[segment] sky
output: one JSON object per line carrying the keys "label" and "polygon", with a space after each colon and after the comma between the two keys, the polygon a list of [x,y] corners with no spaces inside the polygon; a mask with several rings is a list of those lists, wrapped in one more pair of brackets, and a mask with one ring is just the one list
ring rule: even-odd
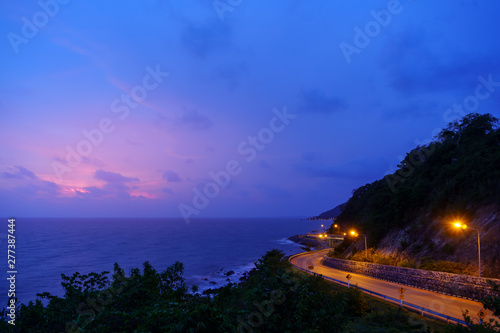
{"label": "sky", "polygon": [[348,200],[354,189],[374,181],[393,171],[405,154],[418,145],[428,143],[440,129],[469,112],[490,113],[499,118],[500,86],[499,2],[492,0],[310,1],[185,0],[103,1],[44,0],[3,2],[0,14],[0,216],[18,217],[182,217],[186,219],[209,217],[304,217],[316,215]]}

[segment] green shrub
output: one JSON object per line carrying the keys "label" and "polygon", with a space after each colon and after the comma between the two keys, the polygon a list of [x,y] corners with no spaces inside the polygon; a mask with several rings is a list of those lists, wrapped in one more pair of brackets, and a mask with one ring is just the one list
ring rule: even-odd
{"label": "green shrub", "polygon": [[398,268],[399,267],[416,268],[417,266],[416,261],[412,259],[410,260],[404,259],[400,261],[397,264]]}
{"label": "green shrub", "polygon": [[445,272],[457,274],[471,274],[471,268],[465,264],[448,261],[440,260],[436,262],[432,259],[428,259],[422,261],[418,267],[419,269]]}
{"label": "green shrub", "polygon": [[346,294],[347,298],[346,307],[347,305],[347,311],[350,315],[359,317],[365,314],[368,308],[367,302],[364,294],[361,290],[356,287],[352,287],[348,289]]}

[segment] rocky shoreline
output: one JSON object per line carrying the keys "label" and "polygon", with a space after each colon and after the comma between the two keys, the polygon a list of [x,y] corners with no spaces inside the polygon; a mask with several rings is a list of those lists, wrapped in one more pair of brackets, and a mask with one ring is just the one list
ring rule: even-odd
{"label": "rocky shoreline", "polygon": [[[212,290],[217,289],[223,286],[227,283],[237,283],[247,280],[250,271],[253,267],[242,270],[233,269],[235,270],[227,270],[222,268],[216,273],[218,276],[205,277],[201,279],[202,283],[200,290],[203,293],[210,293]],[[316,250],[328,248],[328,242],[319,240],[306,235],[295,235],[288,238],[287,239],[297,244],[299,244],[304,251],[312,250]]]}
{"label": "rocky shoreline", "polygon": [[316,250],[329,248],[328,243],[327,241],[320,240],[309,237],[305,235],[295,235],[288,238],[289,240],[299,244],[306,248],[308,248]]}

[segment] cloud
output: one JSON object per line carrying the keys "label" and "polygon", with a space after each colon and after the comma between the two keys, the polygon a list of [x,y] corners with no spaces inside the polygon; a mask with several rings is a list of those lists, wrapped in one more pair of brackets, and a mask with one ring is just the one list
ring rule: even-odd
{"label": "cloud", "polygon": [[78,196],[83,197],[101,197],[110,194],[110,192],[103,189],[95,186],[90,186],[92,187],[85,187],[84,190],[86,191],[81,191],[77,189],[75,191]]}
{"label": "cloud", "polygon": [[242,64],[236,65],[227,64],[223,64],[215,68],[214,73],[215,77],[225,81],[230,91],[236,88],[240,85],[243,74],[246,74],[246,66]]}
{"label": "cloud", "polygon": [[220,22],[214,20],[208,23],[198,24],[192,22],[188,22],[181,34],[181,44],[188,52],[197,57],[203,58],[218,50],[226,48],[230,45],[231,31],[227,24],[220,24]]}
{"label": "cloud", "polygon": [[5,171],[0,174],[0,179],[4,180],[4,183],[2,187],[12,190],[22,196],[27,198],[33,196],[38,197],[46,195],[53,196],[59,196],[61,187],[55,183],[41,179],[31,171],[21,166],[14,166]]}
{"label": "cloud", "polygon": [[376,158],[369,158],[364,157],[356,159],[344,163],[335,165],[307,164],[301,164],[296,167],[298,170],[307,174],[311,177],[318,178],[356,179],[368,178],[374,180],[382,177],[387,168],[388,163],[386,159],[382,157]]}
{"label": "cloud", "polygon": [[169,182],[178,182],[182,181],[182,180],[178,174],[178,173],[175,172],[171,170],[168,170],[164,172],[162,178],[165,180]]}
{"label": "cloud", "polygon": [[185,126],[193,130],[204,130],[209,128],[213,126],[211,119],[204,115],[199,113],[195,110],[184,110],[183,114],[179,117],[177,121],[179,125]]}
{"label": "cloud", "polygon": [[347,106],[344,101],[338,98],[332,97],[327,96],[324,91],[317,89],[307,89],[301,91],[300,100],[298,106],[299,111],[309,113],[329,114],[343,110],[347,108]]}
{"label": "cloud", "polygon": [[497,60],[499,56],[497,52],[481,55],[467,51],[457,51],[456,47],[448,44],[453,42],[449,40],[443,41],[438,40],[434,42],[442,45],[434,45],[428,42],[436,38],[418,28],[412,28],[401,32],[390,38],[384,47],[379,60],[380,66],[385,72],[389,86],[396,91],[411,96],[426,93],[446,92],[450,91],[459,96],[471,91],[476,87],[478,76],[498,72],[500,66]]}
{"label": "cloud", "polygon": [[94,178],[99,179],[97,180],[102,180],[109,183],[121,183],[135,181],[140,181],[138,180],[140,179],[136,178],[125,177],[118,173],[111,172],[102,170],[103,169],[100,169],[95,172]]}
{"label": "cloud", "polygon": [[130,187],[124,183],[139,181],[139,178],[133,177],[126,177],[118,173],[103,170],[99,169],[94,173],[94,178],[106,182],[102,188],[94,186],[84,188],[85,191],[74,190],[78,196],[82,197],[91,198],[101,198],[105,197],[110,198],[116,198],[129,199],[130,197],[129,191],[135,187]]}
{"label": "cloud", "polygon": [[27,169],[21,166],[16,166],[9,171],[11,172],[2,172],[0,176],[4,179],[38,179],[38,178],[34,173]]}

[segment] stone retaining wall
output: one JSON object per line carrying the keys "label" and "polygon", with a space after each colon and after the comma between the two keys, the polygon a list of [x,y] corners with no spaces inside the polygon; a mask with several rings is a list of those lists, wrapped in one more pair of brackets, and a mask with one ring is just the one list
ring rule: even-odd
{"label": "stone retaining wall", "polygon": [[473,276],[423,270],[370,263],[332,258],[325,257],[323,261],[324,265],[341,270],[402,284],[433,291],[445,294],[454,295],[479,301],[486,296],[494,293],[490,281],[500,285],[500,279],[481,278]]}

